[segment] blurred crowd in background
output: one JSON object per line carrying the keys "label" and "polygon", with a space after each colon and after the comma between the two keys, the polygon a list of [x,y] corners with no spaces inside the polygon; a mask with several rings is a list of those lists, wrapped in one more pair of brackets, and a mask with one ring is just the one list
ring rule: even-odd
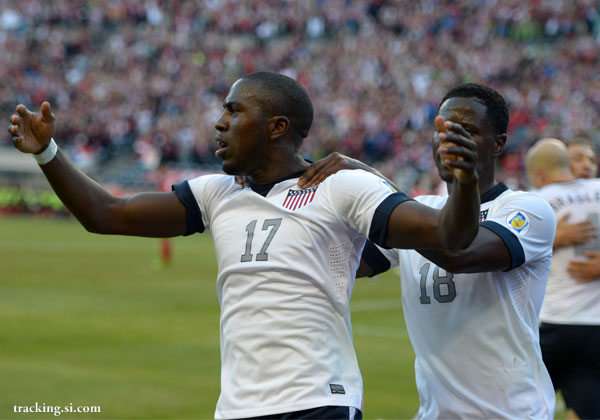
{"label": "blurred crowd in background", "polygon": [[243,74],[261,70],[279,71],[297,79],[307,88],[315,106],[316,120],[303,148],[308,158],[317,159],[335,150],[373,164],[404,187],[420,193],[435,190],[437,181],[430,151],[433,119],[440,99],[449,88],[464,81],[482,82],[499,90],[509,100],[511,115],[508,150],[501,162],[500,178],[515,186],[523,186],[522,154],[531,143],[544,135],[568,140],[581,135],[600,142],[600,0],[394,0],[223,0],[167,1],[113,0],[90,2],[74,0],[0,0],[0,115],[5,122],[18,101],[36,107],[43,99],[51,100],[59,117],[56,138],[82,168],[102,168],[117,160],[127,160],[149,171],[163,164],[184,167],[217,164],[213,155],[214,124],[230,84]]}

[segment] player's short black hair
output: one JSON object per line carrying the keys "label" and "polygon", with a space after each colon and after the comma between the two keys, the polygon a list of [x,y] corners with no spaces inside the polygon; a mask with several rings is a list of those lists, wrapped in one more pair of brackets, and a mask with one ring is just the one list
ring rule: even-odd
{"label": "player's short black hair", "polygon": [[444,97],[440,103],[439,108],[448,99],[455,97],[470,98],[474,98],[483,103],[486,107],[486,114],[497,134],[506,134],[509,120],[509,113],[507,104],[503,96],[495,90],[486,86],[474,83],[466,83],[452,88]]}
{"label": "player's short black hair", "polygon": [[314,111],[312,103],[306,91],[298,82],[291,78],[281,74],[270,72],[257,72],[245,76],[241,79],[258,83],[264,90],[264,96],[261,100],[263,107],[273,115],[283,115],[289,118],[291,127],[296,134],[300,141],[307,136],[312,124]]}

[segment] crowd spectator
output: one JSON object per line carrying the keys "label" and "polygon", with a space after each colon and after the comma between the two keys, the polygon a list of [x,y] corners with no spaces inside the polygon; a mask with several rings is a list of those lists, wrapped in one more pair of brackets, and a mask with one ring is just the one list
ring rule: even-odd
{"label": "crowd spectator", "polygon": [[375,165],[406,188],[414,186],[421,192],[436,188],[429,143],[438,101],[451,86],[469,80],[491,85],[506,95],[511,107],[510,144],[499,176],[513,185],[523,183],[521,154],[536,138],[549,137],[569,138],[583,131],[598,142],[600,113],[600,0],[368,0],[164,0],[113,0],[102,2],[71,0],[0,0],[0,112],[6,121],[17,102],[35,105],[48,98],[66,118],[61,118],[57,133],[61,143],[83,165],[103,165],[117,158],[135,159],[149,170],[163,164],[213,164],[213,128],[227,87],[242,74],[260,70],[278,71],[299,79],[314,100],[316,119],[305,145],[306,154],[314,159],[336,150]]}

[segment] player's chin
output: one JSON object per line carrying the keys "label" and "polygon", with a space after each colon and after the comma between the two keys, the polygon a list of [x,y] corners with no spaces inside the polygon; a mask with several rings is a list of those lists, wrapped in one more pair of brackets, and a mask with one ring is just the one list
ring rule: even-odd
{"label": "player's chin", "polygon": [[229,175],[245,175],[245,172],[242,166],[235,159],[229,158],[228,159],[224,159],[222,163],[222,168],[223,172]]}

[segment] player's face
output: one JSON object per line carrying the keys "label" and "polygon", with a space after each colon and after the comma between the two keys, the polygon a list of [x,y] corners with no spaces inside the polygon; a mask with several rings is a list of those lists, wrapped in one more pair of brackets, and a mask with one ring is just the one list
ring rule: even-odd
{"label": "player's face", "polygon": [[[477,167],[480,177],[486,177],[493,168],[495,156],[498,154],[495,133],[490,123],[486,114],[486,106],[474,98],[463,98],[458,97],[446,99],[437,113],[446,120],[461,124],[471,135],[472,139],[477,143],[478,149],[478,160]],[[434,133],[432,146],[434,159],[440,176],[445,182],[452,182],[453,179],[452,172],[443,166],[438,151],[439,145],[439,138],[436,132]]]}
{"label": "player's face", "polygon": [[250,175],[264,163],[265,149],[268,142],[268,129],[267,120],[258,101],[259,90],[250,82],[238,79],[232,86],[223,104],[223,111],[215,126],[217,132],[215,139],[217,145],[216,156],[223,160],[223,169],[225,173],[236,175]]}
{"label": "player's face", "polygon": [[597,177],[598,166],[597,159],[595,154],[591,147],[586,145],[574,144],[568,147],[571,170],[576,178],[582,178],[587,179]]}

